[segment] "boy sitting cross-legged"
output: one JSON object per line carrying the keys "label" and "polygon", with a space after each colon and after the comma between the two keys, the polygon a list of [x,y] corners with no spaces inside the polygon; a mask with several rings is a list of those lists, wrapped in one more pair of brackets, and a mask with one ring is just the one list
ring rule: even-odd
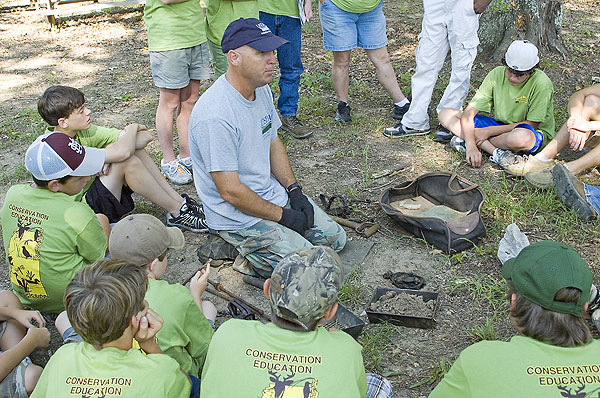
{"label": "boy sitting cross-legged", "polygon": [[167,268],[167,250],[172,249],[181,250],[185,243],[183,234],[179,229],[165,226],[154,216],[146,214],[134,214],[126,217],[113,226],[109,240],[109,247],[112,258],[126,261],[145,269],[148,277],[148,288],[145,297],[150,307],[164,319],[163,328],[157,334],[158,344],[165,353],[178,361],[182,369],[191,375],[198,376],[203,364],[213,332],[213,327],[216,316],[216,308],[210,301],[201,301],[201,297],[206,287],[210,268],[208,264],[206,270],[197,272],[191,280],[189,290],[179,284],[173,284],[160,280]]}
{"label": "boy sitting cross-legged", "polygon": [[13,185],[6,194],[0,215],[3,232],[3,242],[13,290],[24,307],[51,313],[58,313],[64,310],[62,298],[67,285],[77,271],[105,256],[108,244],[109,224],[105,215],[94,213],[87,204],[72,200],[73,196],[79,193],[94,174],[100,172],[105,159],[103,151],[82,146],[72,138],[62,133],[49,133],[38,137],[25,153],[25,167],[32,175],[34,183]]}
{"label": "boy sitting cross-legged", "polygon": [[[155,337],[162,325],[162,318],[148,306],[144,298],[148,284],[146,272],[142,268],[117,260],[101,260],[77,273],[67,288],[64,299],[67,315],[76,333],[82,338],[83,342],[62,345],[49,360],[31,397],[101,396],[138,397],[189,397],[192,383],[176,361],[164,354],[158,345]],[[139,350],[131,348],[134,337],[146,355]]]}
{"label": "boy sitting cross-legged", "polygon": [[195,232],[206,232],[207,228],[204,219],[204,213],[201,205],[185,195],[179,195],[167,182],[145,150],[146,145],[152,140],[152,136],[144,126],[137,124],[130,124],[123,130],[102,127],[91,124],[90,111],[86,106],[84,94],[76,88],[64,86],[52,86],[47,89],[38,102],[38,111],[44,120],[52,127],[50,130],[66,134],[85,146],[104,149],[106,153],[105,165],[100,176],[87,185],[78,198],[85,196],[86,201],[95,212],[105,214],[111,223],[117,222],[121,217],[134,209],[134,204],[131,195],[133,191],[163,208],[167,213],[166,224]]}
{"label": "boy sitting cross-legged", "polygon": [[[4,398],[26,398],[33,390],[42,371],[40,367],[31,363],[27,356],[35,349],[47,347],[50,340],[50,334],[45,327],[45,322],[41,315],[38,311],[24,311],[18,299],[11,291],[0,291],[0,396]],[[32,322],[37,322],[37,328]]]}

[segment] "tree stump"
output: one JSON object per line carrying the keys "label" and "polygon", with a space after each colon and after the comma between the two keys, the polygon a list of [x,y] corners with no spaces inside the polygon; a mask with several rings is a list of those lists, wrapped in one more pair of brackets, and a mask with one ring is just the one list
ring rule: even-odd
{"label": "tree stump", "polygon": [[566,58],[567,52],[561,36],[563,9],[561,0],[494,0],[482,15],[480,20],[479,37],[483,55],[496,62],[503,57],[507,48],[513,40],[524,39],[528,40],[535,44],[538,48],[543,47],[551,51],[557,52]]}

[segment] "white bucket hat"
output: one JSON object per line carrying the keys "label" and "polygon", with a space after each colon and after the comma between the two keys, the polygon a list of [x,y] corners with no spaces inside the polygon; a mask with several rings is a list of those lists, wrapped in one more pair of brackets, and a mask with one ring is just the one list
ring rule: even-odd
{"label": "white bucket hat", "polygon": [[539,63],[538,48],[532,43],[526,40],[518,40],[512,42],[508,48],[505,55],[505,62],[508,67],[516,71],[527,71],[533,68]]}

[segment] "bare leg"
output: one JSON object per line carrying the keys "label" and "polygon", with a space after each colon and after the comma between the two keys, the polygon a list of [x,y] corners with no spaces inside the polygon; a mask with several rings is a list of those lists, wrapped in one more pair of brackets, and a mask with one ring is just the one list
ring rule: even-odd
{"label": "bare leg", "polygon": [[183,202],[183,198],[180,194],[176,192],[164,177],[161,173],[158,168],[145,149],[139,149],[141,150],[136,150],[135,155],[139,158],[141,162],[155,180],[158,186],[154,189],[160,190],[162,189],[165,193],[173,199],[177,201],[181,204]]}
{"label": "bare leg", "polygon": [[179,140],[179,147],[180,157],[185,158],[190,156],[188,129],[190,116],[194,106],[199,97],[199,89],[200,81],[191,79],[189,85],[180,90],[179,101],[179,110],[176,121],[177,129]]}
{"label": "bare leg", "polygon": [[214,322],[216,318],[217,312],[216,308],[212,302],[208,301],[203,301],[201,302],[202,306],[202,311],[205,317],[213,322]]}
{"label": "bare leg", "polygon": [[378,79],[392,99],[394,103],[401,101],[406,97],[402,92],[398,84],[395,72],[391,63],[389,54],[386,46],[378,49],[369,49],[365,50],[368,57],[375,67]]}
{"label": "bare leg", "polygon": [[28,395],[31,395],[40,377],[43,370],[41,367],[33,364],[28,364],[25,370],[24,378],[25,380],[25,388]]}
{"label": "bare leg", "polygon": [[[530,149],[535,145],[536,139],[535,135],[531,130],[524,128],[516,128],[509,132],[492,137],[488,140],[494,148],[508,149],[514,152],[526,151]],[[480,147],[490,153],[482,144]]]}
{"label": "bare leg", "polygon": [[463,113],[461,110],[449,108],[445,108],[438,114],[438,119],[441,125],[451,131],[455,135],[464,140],[464,134],[463,134],[460,121]]}
{"label": "bare leg", "polygon": [[333,51],[333,58],[332,79],[334,88],[338,101],[348,102],[349,73],[349,65],[351,57],[351,50],[345,51]]}
{"label": "bare leg", "polygon": [[[96,216],[107,238],[109,238],[111,230],[110,225],[110,223],[106,215],[97,212]],[[108,252],[108,247],[107,250]]]}
{"label": "bare leg", "polygon": [[70,327],[71,327],[71,324],[68,318],[66,311],[62,311],[58,316],[55,321],[55,326],[60,335],[62,336],[66,330]]}
{"label": "bare leg", "polygon": [[[7,321],[5,332],[0,340],[0,348],[2,351],[6,351],[11,348],[16,346],[24,337],[26,333],[26,328],[13,319]],[[19,300],[11,291],[4,290],[0,292],[0,306],[15,309],[22,309],[22,306]]]}
{"label": "bare leg", "polygon": [[160,93],[159,102],[156,114],[156,128],[160,146],[163,153],[163,158],[166,163],[176,159],[173,151],[173,119],[176,111],[180,104],[180,89],[170,89],[160,88]]}

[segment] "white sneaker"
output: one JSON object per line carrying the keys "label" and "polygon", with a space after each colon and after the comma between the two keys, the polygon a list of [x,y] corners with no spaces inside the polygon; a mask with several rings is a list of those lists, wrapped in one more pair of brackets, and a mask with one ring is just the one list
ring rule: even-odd
{"label": "white sneaker", "polygon": [[192,175],[188,169],[184,166],[179,163],[178,158],[172,161],[164,164],[164,160],[161,160],[161,171],[164,176],[172,183],[178,185],[188,184],[193,181]]}
{"label": "white sneaker", "polygon": [[177,161],[178,161],[180,165],[184,166],[192,175],[193,173],[193,166],[191,157],[181,158],[178,154],[177,157]]}

